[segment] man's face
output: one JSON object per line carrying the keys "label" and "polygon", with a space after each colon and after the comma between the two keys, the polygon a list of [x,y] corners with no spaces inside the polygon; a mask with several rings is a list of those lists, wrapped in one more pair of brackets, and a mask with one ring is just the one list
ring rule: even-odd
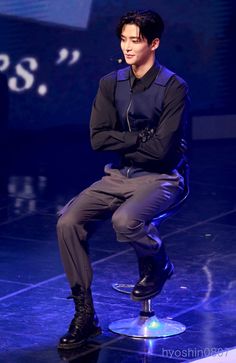
{"label": "man's face", "polygon": [[138,66],[146,65],[149,61],[153,60],[154,53],[159,44],[159,39],[154,40],[155,44],[154,46],[153,42],[149,45],[146,38],[140,37],[140,31],[138,26],[134,24],[125,24],[122,30],[121,37],[121,48],[125,58],[126,63],[130,65]]}

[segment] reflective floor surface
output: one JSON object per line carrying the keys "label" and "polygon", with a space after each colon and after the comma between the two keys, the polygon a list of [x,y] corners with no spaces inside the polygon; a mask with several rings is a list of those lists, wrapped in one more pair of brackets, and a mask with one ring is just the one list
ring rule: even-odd
{"label": "reflective floor surface", "polygon": [[133,302],[128,295],[122,295],[111,288],[113,282],[134,282],[138,275],[136,261],[133,251],[127,245],[117,243],[110,222],[105,221],[90,239],[91,257],[94,269],[93,292],[96,310],[104,333],[91,340],[82,348],[76,351],[58,352],[56,347],[59,337],[66,331],[73,314],[73,303],[67,299],[69,289],[60,261],[55,230],[57,212],[66,201],[102,174],[102,166],[110,156],[97,154],[76,141],[76,137],[70,141],[53,140],[49,137],[39,141],[29,139],[12,142],[2,152],[0,211],[0,256],[1,260],[0,291],[0,361],[7,363],[53,363],[57,362],[90,363],[182,362],[198,360],[215,354],[222,362],[226,362],[227,350],[236,346],[236,308],[236,182],[236,143],[232,141],[196,142],[192,145],[191,160],[190,196],[181,210],[162,225],[161,232],[168,252],[175,265],[175,274],[166,284],[161,294],[153,300],[153,307],[158,317],[174,319],[186,325],[186,331],[182,334],[167,338],[149,339],[134,339],[114,334],[108,330],[108,324],[118,319],[138,316],[140,308],[139,303]]}

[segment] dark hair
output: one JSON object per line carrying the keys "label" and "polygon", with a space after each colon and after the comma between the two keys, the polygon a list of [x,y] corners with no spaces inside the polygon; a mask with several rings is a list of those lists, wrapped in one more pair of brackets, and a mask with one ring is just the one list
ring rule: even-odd
{"label": "dark hair", "polygon": [[160,15],[154,11],[150,10],[135,10],[128,13],[122,16],[119,23],[117,27],[116,33],[119,39],[121,38],[122,30],[125,24],[134,24],[138,26],[140,30],[140,36],[147,39],[149,45],[156,38],[160,39],[162,34],[164,30],[164,23]]}

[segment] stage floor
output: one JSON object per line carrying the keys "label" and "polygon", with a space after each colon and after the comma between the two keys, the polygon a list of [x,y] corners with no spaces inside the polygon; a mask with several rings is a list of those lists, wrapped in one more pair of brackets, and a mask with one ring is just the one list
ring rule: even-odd
{"label": "stage floor", "polygon": [[186,325],[186,331],[177,336],[147,340],[130,338],[114,334],[107,329],[111,321],[137,316],[141,307],[127,296],[114,291],[111,286],[113,282],[134,282],[138,273],[134,254],[129,246],[116,242],[110,221],[104,221],[90,240],[91,258],[93,262],[94,274],[93,292],[96,309],[104,334],[91,340],[80,350],[64,353],[57,351],[58,338],[66,331],[73,314],[73,302],[66,299],[70,292],[60,260],[55,230],[57,212],[66,201],[102,174],[102,166],[106,159],[88,149],[78,146],[75,141],[64,143],[47,141],[24,145],[20,142],[9,146],[1,168],[0,227],[0,258],[1,262],[0,289],[0,360],[5,363],[32,363],[69,361],[74,363],[175,362],[195,361],[216,354],[219,362],[228,362],[226,350],[236,346],[236,308],[236,182],[236,141],[193,142],[191,154],[190,196],[180,211],[161,226],[161,234],[169,254],[175,265],[175,274],[166,284],[161,294],[154,299],[153,306],[158,317],[174,319]]}

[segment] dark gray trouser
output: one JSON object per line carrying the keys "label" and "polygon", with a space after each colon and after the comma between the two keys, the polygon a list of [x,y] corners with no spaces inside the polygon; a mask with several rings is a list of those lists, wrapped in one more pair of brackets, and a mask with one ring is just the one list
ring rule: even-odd
{"label": "dark gray trouser", "polygon": [[118,241],[123,242],[138,242],[146,245],[153,244],[154,239],[160,246],[161,242],[157,229],[150,222],[155,215],[168,207],[176,201],[177,201],[183,190],[183,177],[175,170],[171,175],[154,173],[133,178],[128,178],[122,175],[118,169],[111,169],[108,165],[105,168],[105,176],[83,191],[63,208],[57,226],[59,245],[61,256],[65,271],[71,287],[77,284],[86,289],[90,287],[92,280],[92,268],[88,253],[87,242],[88,233],[90,232],[89,222],[101,220],[112,216],[112,222]]}

